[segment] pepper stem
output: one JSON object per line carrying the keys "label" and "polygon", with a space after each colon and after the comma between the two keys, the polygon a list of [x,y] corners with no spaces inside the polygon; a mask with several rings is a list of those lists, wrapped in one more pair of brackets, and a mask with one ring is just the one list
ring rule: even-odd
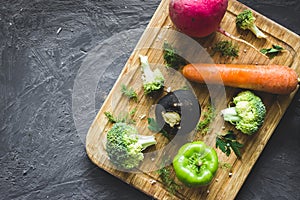
{"label": "pepper stem", "polygon": [[202,163],[203,164],[201,160],[200,159],[197,163],[197,166],[200,167],[201,167]]}

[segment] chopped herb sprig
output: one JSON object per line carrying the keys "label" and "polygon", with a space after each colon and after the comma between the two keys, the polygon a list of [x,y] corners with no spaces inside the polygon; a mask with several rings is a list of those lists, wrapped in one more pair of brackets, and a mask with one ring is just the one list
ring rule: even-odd
{"label": "chopped herb sprig", "polygon": [[160,179],[161,179],[162,183],[170,193],[174,195],[178,190],[182,189],[182,186],[178,184],[172,176],[172,172],[171,170],[172,166],[171,165],[167,166],[165,165],[168,160],[169,162],[169,159],[164,159],[163,163],[162,161],[162,166],[157,171],[158,174]]}
{"label": "chopped herb sprig", "polygon": [[232,169],[232,164],[225,162],[219,162],[219,166],[221,169],[231,171]]}
{"label": "chopped herb sprig", "polygon": [[226,41],[221,41],[216,43],[212,48],[213,52],[213,56],[216,53],[221,53],[219,54],[223,57],[229,58],[233,58],[238,57],[239,53],[239,49],[237,45],[232,45],[234,44],[230,41],[224,40]]}
{"label": "chopped herb sprig", "polygon": [[181,67],[187,64],[188,63],[185,59],[178,55],[178,53],[176,49],[169,44],[170,43],[165,42],[163,48],[163,53],[164,59],[166,66],[177,70]]}

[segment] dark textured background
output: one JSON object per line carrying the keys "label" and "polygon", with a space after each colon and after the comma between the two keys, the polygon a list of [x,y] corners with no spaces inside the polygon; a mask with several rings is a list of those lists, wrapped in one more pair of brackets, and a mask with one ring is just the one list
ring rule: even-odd
{"label": "dark textured background", "polygon": [[[86,155],[83,143],[77,133],[72,115],[72,93],[74,80],[84,58],[95,46],[121,32],[133,29],[144,29],[150,20],[160,1],[156,0],[147,1],[143,0],[101,0],[1,0],[0,5],[0,135],[0,199],[152,199],[108,174],[91,163]],[[300,96],[299,91],[292,103],[253,169],[236,199],[300,199]],[[300,5],[298,0],[242,0],[243,3],[290,29],[300,35]],[[100,103],[108,92],[116,78],[121,67],[125,64],[127,56],[118,59],[116,72],[102,80],[102,91],[98,92]]]}

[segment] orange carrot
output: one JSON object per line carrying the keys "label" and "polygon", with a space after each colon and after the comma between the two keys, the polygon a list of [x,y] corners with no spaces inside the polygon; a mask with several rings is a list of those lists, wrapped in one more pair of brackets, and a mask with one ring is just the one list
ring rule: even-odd
{"label": "orange carrot", "polygon": [[255,65],[233,64],[189,64],[183,67],[182,72],[183,74],[188,80],[201,83],[212,84],[224,84],[225,86],[236,87],[246,89],[250,89],[254,90],[267,92],[275,94],[288,94],[292,92],[297,88],[298,82],[298,76],[296,72],[291,68],[286,66],[274,65]]}

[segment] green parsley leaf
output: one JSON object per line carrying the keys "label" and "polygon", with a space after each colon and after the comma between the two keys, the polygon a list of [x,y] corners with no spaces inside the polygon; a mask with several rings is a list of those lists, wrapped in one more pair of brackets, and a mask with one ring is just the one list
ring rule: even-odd
{"label": "green parsley leaf", "polygon": [[151,130],[153,132],[159,132],[165,137],[169,140],[171,140],[170,135],[164,130],[160,128],[162,127],[159,127],[155,119],[153,118],[148,118],[148,126],[149,130]]}
{"label": "green parsley leaf", "polygon": [[148,127],[151,131],[156,132],[160,131],[160,128],[158,126],[157,121],[156,123],[155,119],[151,118],[148,118]]}
{"label": "green parsley leaf", "polygon": [[227,143],[218,137],[216,139],[216,148],[218,148],[228,156],[229,156],[230,152],[230,150],[226,144]]}
{"label": "green parsley leaf", "polygon": [[260,50],[260,52],[266,55],[271,59],[278,55],[280,53],[284,50],[284,48],[278,45],[272,45],[272,47],[270,48],[264,48]]}
{"label": "green parsley leaf", "polygon": [[244,145],[240,143],[236,140],[236,135],[232,132],[234,131],[229,131],[224,135],[217,135],[216,140],[216,148],[218,148],[224,153],[228,156],[231,154],[231,149],[239,159],[241,156],[240,150]]}
{"label": "green parsley leaf", "polygon": [[242,146],[244,145],[236,141],[234,141],[231,143],[231,147],[234,152],[237,156],[237,157],[241,157],[240,148],[244,147]]}

